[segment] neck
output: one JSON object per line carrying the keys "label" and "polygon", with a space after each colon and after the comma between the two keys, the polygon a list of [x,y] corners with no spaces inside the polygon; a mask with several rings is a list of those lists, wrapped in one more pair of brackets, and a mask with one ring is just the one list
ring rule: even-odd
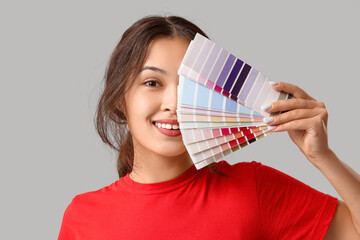
{"label": "neck", "polygon": [[130,178],[136,182],[141,183],[154,183],[161,182],[173,179],[181,175],[189,169],[193,164],[187,152],[186,152],[181,155],[172,157],[161,156],[153,154],[149,154],[140,156],[139,155],[134,157],[134,161],[133,170],[130,174]]}

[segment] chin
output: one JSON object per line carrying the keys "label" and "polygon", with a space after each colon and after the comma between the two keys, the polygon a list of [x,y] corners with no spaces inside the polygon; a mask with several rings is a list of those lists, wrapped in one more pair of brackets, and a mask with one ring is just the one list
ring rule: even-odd
{"label": "chin", "polygon": [[187,151],[184,145],[180,146],[182,147],[172,147],[168,146],[160,147],[160,146],[153,152],[155,152],[160,155],[168,157],[174,157],[182,155],[187,154]]}

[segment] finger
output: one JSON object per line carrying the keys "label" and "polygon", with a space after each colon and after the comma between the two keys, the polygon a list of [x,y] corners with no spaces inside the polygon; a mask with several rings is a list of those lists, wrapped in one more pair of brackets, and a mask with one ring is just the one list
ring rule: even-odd
{"label": "finger", "polygon": [[295,109],[307,109],[320,108],[324,108],[324,104],[323,103],[311,100],[299,99],[283,99],[285,100],[280,100],[272,103],[268,105],[265,105],[261,108],[265,109],[266,112],[271,113],[278,112],[287,111]]}
{"label": "finger", "polygon": [[295,85],[288,83],[283,82],[279,82],[276,84],[272,85],[273,89],[277,91],[288,93],[292,94],[294,98],[297,98],[311,100],[316,100],[309,95],[302,89]]}
{"label": "finger", "polygon": [[324,120],[321,114],[320,114],[311,118],[294,120],[289,122],[286,122],[282,124],[276,125],[276,128],[271,131],[275,132],[287,131],[298,130],[305,130],[323,128],[324,126]]}
{"label": "finger", "polygon": [[320,109],[297,109],[290,111],[274,116],[268,117],[263,119],[263,121],[269,125],[277,125],[296,120],[303,119],[311,118],[320,114],[322,114],[322,110]]}

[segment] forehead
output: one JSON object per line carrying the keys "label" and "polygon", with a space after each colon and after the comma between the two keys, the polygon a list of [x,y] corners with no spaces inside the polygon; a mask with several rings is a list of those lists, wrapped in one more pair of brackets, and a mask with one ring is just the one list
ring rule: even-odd
{"label": "forehead", "polygon": [[173,38],[165,37],[160,37],[153,40],[150,44],[148,48],[147,55],[144,62],[143,66],[154,66],[158,68],[164,69],[166,71],[173,71],[174,68],[178,69],[187,49],[188,45],[189,45],[189,41],[182,38],[177,37]]}

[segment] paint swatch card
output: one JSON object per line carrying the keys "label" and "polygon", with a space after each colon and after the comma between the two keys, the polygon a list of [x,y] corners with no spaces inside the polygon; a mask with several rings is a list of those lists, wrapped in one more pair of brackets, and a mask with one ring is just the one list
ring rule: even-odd
{"label": "paint swatch card", "polygon": [[263,116],[256,112],[230,99],[215,91],[180,75],[178,89],[177,114],[180,129],[185,146],[196,168],[199,169],[213,162],[219,161],[231,153],[236,151],[256,141],[269,134],[268,126],[262,121]]}
{"label": "paint swatch card", "polygon": [[216,91],[225,96],[259,113],[264,116],[270,116],[260,108],[262,105],[283,99],[292,98],[287,94],[282,92],[278,92],[272,89],[269,84],[269,80],[266,76],[243,61],[239,59],[207,38],[198,33],[191,42],[188,48],[184,58],[178,71],[179,75],[183,76]]}
{"label": "paint swatch card", "polygon": [[211,163],[221,160],[227,160],[226,156],[266,136],[270,133],[267,125],[263,123],[262,119],[270,115],[261,109],[263,105],[283,99],[290,99],[291,95],[273,90],[270,85],[267,77],[213,42],[200,34],[196,34],[195,38],[191,42],[178,71],[179,75],[177,116],[182,137],[189,154],[197,169],[201,168]]}

